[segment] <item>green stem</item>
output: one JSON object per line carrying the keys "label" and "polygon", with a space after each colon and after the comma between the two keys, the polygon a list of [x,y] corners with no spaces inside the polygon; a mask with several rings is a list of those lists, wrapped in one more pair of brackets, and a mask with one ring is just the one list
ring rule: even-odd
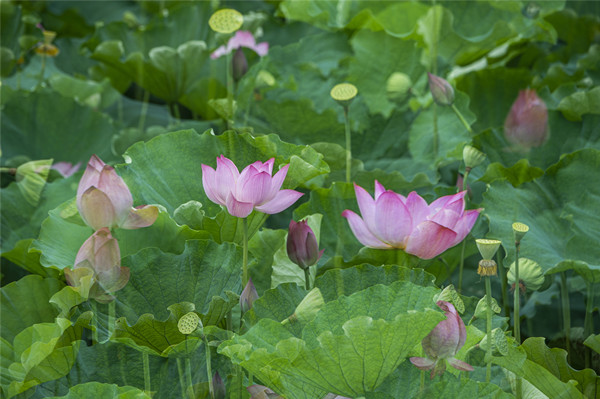
{"label": "green stem", "polygon": [[142,102],[142,106],[140,114],[140,116],[138,124],[138,129],[139,129],[141,133],[143,133],[148,107],[149,98],[150,94],[148,90],[144,90],[144,93]]}
{"label": "green stem", "polygon": [[189,397],[190,399],[194,399],[196,397],[195,396],[192,379],[191,368],[190,358],[186,356],[185,360],[185,364],[186,372],[185,371],[186,379],[186,383],[188,391]]}
{"label": "green stem", "polygon": [[346,149],[346,182],[350,184],[351,178],[351,163],[352,159],[351,150],[351,136],[349,116],[348,117],[349,110],[349,106],[344,106],[345,129]]}
{"label": "green stem", "polygon": [[519,268],[519,255],[520,243],[516,241],[515,245],[516,249],[515,268],[515,286],[513,298],[514,310],[514,318],[513,322],[514,328],[514,336],[517,344],[521,345],[520,326],[520,291]]}
{"label": "green stem", "polygon": [[180,112],[179,107],[177,102],[176,102],[174,103],[173,104],[173,113],[176,119],[176,124],[179,124],[181,118],[180,116]]}
{"label": "green stem", "polygon": [[177,358],[177,364],[179,379],[181,390],[181,397],[184,397],[187,391],[185,382],[184,377],[184,372],[181,360],[181,358]]}
{"label": "green stem", "polygon": [[235,378],[234,384],[235,390],[239,392],[238,395],[239,398],[243,398],[245,393],[243,387],[243,376],[244,376],[242,367],[240,365],[236,365],[235,368],[235,374],[234,378]]}
{"label": "green stem", "polygon": [[39,79],[38,86],[41,86],[43,82],[44,78],[46,62],[46,55],[41,55],[42,59],[41,64],[41,70]]}
{"label": "green stem", "polygon": [[226,77],[227,91],[228,109],[231,114],[227,116],[229,116],[226,121],[227,128],[228,130],[232,128],[232,121],[234,117],[233,112],[233,84],[232,57],[231,52],[226,54]]}
{"label": "green stem", "polygon": [[486,360],[487,365],[486,368],[486,382],[490,383],[491,379],[491,368],[492,346],[492,305],[491,284],[491,280],[490,276],[485,276],[485,286],[486,292],[487,312],[486,327],[487,337]]}
{"label": "green stem", "polygon": [[502,252],[502,248],[500,248],[497,253],[496,256],[497,261],[496,261],[499,272],[500,270],[501,284],[502,296],[504,312],[506,317],[510,319],[509,300],[507,293],[508,284],[507,275],[507,270],[504,268],[502,260],[503,258]]}
{"label": "green stem", "polygon": [[[587,284],[586,312],[585,316],[584,325],[584,337],[587,338],[592,334],[593,330],[593,305],[594,299],[593,286],[592,282],[588,281]],[[590,348],[586,346],[585,351],[585,368],[591,368],[591,355]]]}
{"label": "green stem", "polygon": [[114,332],[115,326],[115,318],[116,310],[115,312],[116,305],[116,301],[114,300],[108,304],[108,336],[110,340],[110,338]]}
{"label": "green stem", "polygon": [[[458,293],[462,292],[463,271],[464,267],[465,250],[466,246],[466,240],[463,240],[461,250],[461,254],[459,268],[459,270]],[[466,191],[467,187],[467,180],[469,175],[470,169],[466,167],[465,172],[463,179],[463,191]],[[468,200],[468,196],[465,194],[465,205]]]}
{"label": "green stem", "polygon": [[205,352],[207,371],[209,389],[210,397],[211,399],[215,399],[214,392],[211,362],[211,354],[209,345],[206,337],[204,334],[203,338],[205,346]]}
{"label": "green stem", "polygon": [[308,267],[304,269],[305,283],[305,287],[307,291],[310,291],[310,267]]}
{"label": "green stem", "polygon": [[146,393],[150,394],[151,390],[151,381],[149,365],[149,357],[148,353],[144,352],[142,354],[143,364],[144,380],[144,384]]}
{"label": "green stem", "polygon": [[459,119],[465,127],[467,131],[471,134],[473,133],[471,126],[469,124],[463,116],[462,114],[454,104],[451,105],[451,106],[453,110],[456,114]]}
{"label": "green stem", "polygon": [[567,361],[570,362],[570,329],[571,325],[569,292],[568,289],[566,272],[561,272],[561,300],[562,304],[563,320],[565,335],[565,339],[567,355]]}
{"label": "green stem", "polygon": [[439,142],[438,121],[438,112],[437,105],[434,101],[433,106],[433,148],[434,162],[437,158],[437,157],[439,149]]}
{"label": "green stem", "polygon": [[243,218],[243,274],[242,279],[243,287],[246,287],[248,280],[248,231],[247,218]]}
{"label": "green stem", "polygon": [[[531,318],[530,317],[526,317],[527,329],[527,333],[529,337],[530,337],[534,336],[533,331],[533,322]],[[531,296],[533,294],[529,294],[531,295],[528,295],[524,298],[526,300],[523,302],[527,303],[531,300]]]}

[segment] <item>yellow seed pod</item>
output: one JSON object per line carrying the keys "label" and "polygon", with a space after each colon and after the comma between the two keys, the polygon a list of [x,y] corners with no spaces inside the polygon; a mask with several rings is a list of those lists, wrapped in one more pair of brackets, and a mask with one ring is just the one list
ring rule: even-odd
{"label": "yellow seed pod", "polygon": [[43,33],[44,39],[44,43],[46,44],[50,44],[54,40],[56,36],[56,32],[47,30],[44,30]]}
{"label": "yellow seed pod", "polygon": [[336,85],[331,89],[330,94],[333,99],[339,102],[345,103],[351,101],[358,93],[357,87],[352,84],[348,83],[342,83]]}
{"label": "yellow seed pod", "polygon": [[243,21],[243,15],[236,10],[232,9],[223,9],[216,12],[210,17],[209,21],[209,25],[213,31],[225,34],[229,34],[234,32],[241,28]]}
{"label": "yellow seed pod", "polygon": [[194,312],[189,312],[180,318],[178,322],[178,330],[183,334],[190,334],[194,332],[198,327],[200,320],[199,316]]}
{"label": "yellow seed pod", "polygon": [[520,242],[521,240],[529,230],[529,226],[523,223],[516,222],[512,224],[512,227],[515,239],[515,242]]}

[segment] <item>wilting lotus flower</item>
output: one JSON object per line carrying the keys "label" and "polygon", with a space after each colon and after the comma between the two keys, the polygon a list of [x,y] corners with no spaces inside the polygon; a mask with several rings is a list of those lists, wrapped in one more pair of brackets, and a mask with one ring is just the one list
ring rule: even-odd
{"label": "wilting lotus flower", "polygon": [[295,222],[293,219],[290,223],[286,246],[289,259],[300,267],[300,268],[305,269],[315,264],[323,254],[324,250],[319,251],[316,237],[313,231],[308,225],[306,221]]}
{"label": "wilting lotus flower", "polygon": [[405,197],[390,190],[386,190],[379,182],[375,180],[375,195],[374,199],[360,186],[354,184],[358,205],[363,218],[350,210],[345,210],[341,215],[347,218],[351,229],[358,240],[365,246],[378,249],[386,249],[397,248],[424,259],[430,259],[462,241],[471,230],[479,214],[479,210],[473,210],[465,211],[465,191],[452,195],[442,197],[429,204],[414,191]]}
{"label": "wilting lotus flower", "polygon": [[523,150],[526,151],[533,147],[541,146],[548,138],[548,115],[547,108],[544,102],[539,98],[534,90],[527,89],[520,91],[518,97],[513,104],[505,121],[504,128],[504,133],[508,141]]}
{"label": "wilting lotus flower", "polygon": [[216,59],[233,51],[241,47],[249,48],[256,52],[260,57],[265,56],[268,52],[269,48],[269,44],[266,42],[262,42],[257,44],[254,37],[252,33],[248,31],[237,31],[233,37],[228,41],[227,46],[221,46],[216,49],[211,55],[211,59]]}
{"label": "wilting lotus flower", "polygon": [[437,304],[445,313],[446,319],[440,322],[422,341],[422,345],[427,357],[411,357],[410,361],[421,370],[431,370],[431,379],[437,374],[441,375],[445,371],[446,365],[446,360],[456,369],[463,371],[472,371],[474,367],[464,362],[454,358],[456,354],[466,342],[466,328],[460,316],[450,302],[442,301],[438,301]]}
{"label": "wilting lotus flower", "polygon": [[130,275],[129,269],[125,267],[121,267],[121,261],[120,250],[116,239],[112,237],[109,228],[102,228],[96,232],[83,243],[76,256],[75,264],[73,269],[67,268],[64,269],[66,279],[69,285],[82,288],[82,295],[90,298],[94,298],[100,302],[109,302],[114,299],[110,294],[123,288],[128,282]]}
{"label": "wilting lotus flower", "polygon": [[255,209],[266,214],[274,214],[282,211],[290,206],[300,198],[303,194],[294,190],[286,189],[280,190],[289,168],[289,164],[280,169],[275,175],[271,176],[274,163],[274,157],[264,163],[257,161],[248,166],[240,173],[232,161],[222,155],[217,160],[216,170],[209,166],[202,164],[202,178],[204,190],[209,199],[215,203],[225,206],[231,215],[242,218],[247,217]]}
{"label": "wilting lotus flower", "polygon": [[119,227],[126,229],[135,229],[152,225],[158,216],[158,208],[154,206],[144,206],[133,208],[133,200],[130,190],[122,179],[111,166],[107,165],[94,154],[90,160],[78,186],[77,197],[77,207],[85,223],[95,230],[105,227],[111,228]]}

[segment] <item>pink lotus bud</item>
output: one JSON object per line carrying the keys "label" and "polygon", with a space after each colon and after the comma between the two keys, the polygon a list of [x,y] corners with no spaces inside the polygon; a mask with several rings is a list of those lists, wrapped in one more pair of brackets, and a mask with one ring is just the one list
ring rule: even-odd
{"label": "pink lotus bud", "polygon": [[438,301],[437,304],[445,313],[446,319],[440,322],[422,341],[422,346],[427,356],[426,358],[418,357],[411,357],[410,360],[417,368],[424,370],[432,370],[431,379],[437,374],[444,374],[446,360],[456,369],[464,371],[472,371],[474,367],[464,362],[454,358],[456,354],[466,342],[466,329],[464,323],[454,307],[450,302],[442,301]]}
{"label": "pink lotus bud", "polygon": [[97,156],[93,154],[80,181],[77,193],[77,206],[80,214],[86,224],[96,230],[106,227],[110,228],[117,227],[128,229],[135,229],[152,225],[158,216],[158,208],[154,206],[144,206],[133,208],[133,200],[130,190],[122,179],[111,166],[107,165]]}
{"label": "pink lotus bud", "polygon": [[235,52],[232,59],[232,65],[233,77],[236,82],[240,80],[246,73],[248,69],[248,63],[244,53],[240,47]]}
{"label": "pink lotus bud", "polygon": [[287,252],[289,259],[303,269],[305,269],[317,263],[324,251],[324,250],[319,251],[316,237],[313,231],[308,225],[306,221],[296,222],[292,220],[289,226],[289,230],[287,238]]}
{"label": "pink lotus bud", "polygon": [[262,213],[273,214],[278,213],[289,207],[300,198],[303,194],[294,190],[287,189],[281,190],[282,185],[287,174],[289,164],[281,168],[275,175],[271,176],[274,164],[274,157],[265,162],[257,161],[246,167],[241,173],[232,161],[222,155],[217,160],[216,170],[209,166],[202,164],[202,180],[204,189],[208,198],[215,203],[225,206],[230,214],[237,217],[245,218],[255,209]]}
{"label": "pink lotus bud", "polygon": [[444,79],[435,75],[428,73],[429,87],[435,102],[440,105],[448,106],[453,104],[455,96],[453,87]]}
{"label": "pink lotus bud", "polygon": [[248,282],[245,287],[240,296],[240,303],[242,314],[243,314],[250,310],[254,301],[259,298],[257,291],[253,283],[251,278],[249,278]]}
{"label": "pink lotus bud", "polygon": [[504,133],[508,141],[526,151],[533,147],[540,147],[548,138],[548,114],[546,105],[537,95],[535,90],[526,89],[521,91],[518,97],[513,104],[506,118],[504,126]]}
{"label": "pink lotus bud", "polygon": [[114,299],[110,294],[123,288],[127,283],[129,279],[129,269],[125,267],[121,267],[121,260],[120,251],[117,240],[112,237],[108,228],[102,228],[96,232],[83,243],[76,256],[75,264],[73,269],[65,268],[65,276],[68,284],[75,287],[81,287],[84,283],[84,278],[88,276],[92,277],[89,283],[89,297],[94,298],[100,302],[109,302]]}

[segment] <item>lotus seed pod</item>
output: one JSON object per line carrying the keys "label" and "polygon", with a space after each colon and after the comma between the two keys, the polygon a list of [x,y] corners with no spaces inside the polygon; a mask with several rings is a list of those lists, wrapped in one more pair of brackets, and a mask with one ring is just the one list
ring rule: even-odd
{"label": "lotus seed pod", "polygon": [[439,105],[449,106],[453,104],[455,97],[454,90],[450,84],[444,79],[435,75],[428,73],[429,87],[433,98],[435,102]]}
{"label": "lotus seed pod", "polygon": [[410,77],[406,74],[401,72],[395,72],[390,75],[387,81],[386,85],[386,89],[387,95],[389,99],[397,101],[401,101],[405,99],[410,90],[412,86],[412,81]]}
{"label": "lotus seed pod", "polygon": [[225,34],[229,34],[234,32],[241,28],[243,21],[243,15],[236,10],[232,9],[223,9],[216,12],[210,17],[209,21],[209,25],[213,31]]}
{"label": "lotus seed pod", "polygon": [[514,235],[515,242],[520,243],[520,242],[525,235],[529,230],[529,226],[523,223],[516,222],[512,224],[512,227]]}
{"label": "lotus seed pod", "polygon": [[330,96],[342,106],[348,106],[356,96],[358,93],[357,87],[350,83],[343,83],[335,85],[330,92]]}
{"label": "lotus seed pod", "polygon": [[501,244],[501,241],[497,240],[489,239],[477,239],[476,244],[481,255],[484,260],[492,260],[493,256],[495,255]]}
{"label": "lotus seed pod", "polygon": [[[528,291],[536,291],[544,284],[545,280],[543,270],[539,264],[531,259],[523,258],[519,258],[519,280],[523,282]],[[516,283],[515,278],[515,271],[516,265],[513,261],[507,274],[508,281],[512,284]]]}
{"label": "lotus seed pod", "polygon": [[458,293],[452,284],[443,289],[439,295],[434,298],[435,302],[442,301],[450,302],[455,308],[459,313],[464,313],[465,309],[465,306],[463,301]]}
{"label": "lotus seed pod", "polygon": [[465,164],[466,168],[471,169],[481,164],[485,159],[486,155],[474,147],[467,144],[463,149],[463,160]]}
{"label": "lotus seed pod", "polygon": [[189,312],[180,318],[178,322],[178,330],[183,334],[187,335],[193,333],[198,327],[201,322],[199,316],[194,312]]}

